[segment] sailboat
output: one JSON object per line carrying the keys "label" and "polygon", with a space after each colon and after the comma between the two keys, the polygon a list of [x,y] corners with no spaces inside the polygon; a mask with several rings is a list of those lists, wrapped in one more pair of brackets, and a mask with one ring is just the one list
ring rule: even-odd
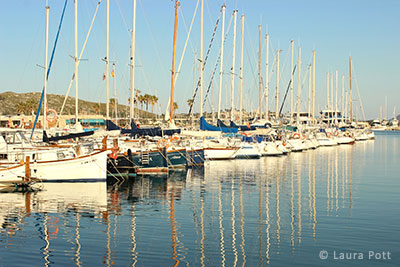
{"label": "sailboat", "polygon": [[[106,169],[107,151],[104,149],[84,153],[79,144],[71,144],[67,146],[60,146],[56,145],[50,146],[42,143],[36,144],[24,139],[24,135],[20,135],[22,141],[18,141],[14,138],[9,138],[7,135],[16,136],[15,132],[10,131],[6,132],[2,132],[0,141],[4,155],[1,162],[7,163],[24,160],[29,156],[30,166],[30,172],[37,178],[43,181],[77,181],[106,180]],[[43,121],[46,122],[47,106],[47,83],[50,66],[47,65],[47,56],[49,19],[49,7],[46,5],[46,40],[44,78],[43,103],[44,103]],[[46,135],[46,123],[44,123],[43,128],[44,137]],[[75,0],[75,14],[77,14],[77,3]],[[75,63],[75,74],[77,74],[76,61]],[[77,33],[75,22],[75,37]],[[78,109],[76,101],[76,111]],[[77,82],[77,75],[75,81]]]}

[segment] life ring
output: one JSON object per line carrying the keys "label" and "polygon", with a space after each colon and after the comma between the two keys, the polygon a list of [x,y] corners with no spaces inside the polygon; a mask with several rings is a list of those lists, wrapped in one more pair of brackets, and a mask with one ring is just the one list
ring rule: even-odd
{"label": "life ring", "polygon": [[241,134],[241,135],[248,136],[248,134],[244,132],[242,133]]}
{"label": "life ring", "polygon": [[286,142],[284,140],[282,143],[283,146],[286,146]]}
{"label": "life ring", "polygon": [[294,139],[299,139],[300,138],[300,134],[298,133],[294,133],[293,136]]}
{"label": "life ring", "polygon": [[165,147],[166,148],[170,147],[169,146],[169,144],[168,140],[167,140],[163,138],[163,139],[158,140],[157,145],[159,149],[160,147],[160,149]]}
{"label": "life ring", "polygon": [[327,137],[330,138],[332,137],[332,134],[331,133],[327,133]]}
{"label": "life ring", "polygon": [[[46,114],[46,119],[47,121],[53,123],[51,122],[56,122],[57,120],[57,116],[58,118],[57,112],[53,109],[47,109]],[[53,113],[54,115],[52,116],[48,116],[49,113]]]}

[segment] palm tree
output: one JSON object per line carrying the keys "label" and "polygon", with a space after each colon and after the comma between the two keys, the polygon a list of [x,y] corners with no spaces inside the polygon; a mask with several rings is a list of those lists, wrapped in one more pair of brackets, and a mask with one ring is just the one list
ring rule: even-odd
{"label": "palm tree", "polygon": [[113,110],[114,108],[115,103],[116,105],[116,99],[112,98],[110,98],[109,101],[110,109]]}
{"label": "palm tree", "polygon": [[152,97],[151,95],[151,101],[152,109],[152,113],[154,113],[154,105],[156,105],[158,101],[158,97],[153,95]]}
{"label": "palm tree", "polygon": [[144,97],[144,102],[146,106],[146,111],[148,111],[148,106],[151,100],[151,95],[147,94],[145,94]]}
{"label": "palm tree", "polygon": [[24,114],[25,114],[27,106],[26,103],[20,102],[19,101],[16,105],[16,107],[17,113]]}
{"label": "palm tree", "polygon": [[141,106],[141,110],[143,110],[144,96],[142,95],[138,95],[137,98],[137,102],[139,102]]}
{"label": "palm tree", "polygon": [[93,105],[95,106],[93,107],[96,114],[99,114],[100,112],[100,105],[101,104],[97,103]]}
{"label": "palm tree", "polygon": [[174,101],[173,106],[175,112],[179,107],[176,101],[175,103]]}

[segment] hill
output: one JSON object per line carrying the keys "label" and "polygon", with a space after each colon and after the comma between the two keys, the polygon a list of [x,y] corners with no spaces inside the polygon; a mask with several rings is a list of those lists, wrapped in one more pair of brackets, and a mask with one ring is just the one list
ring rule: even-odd
{"label": "hill", "polygon": [[[24,93],[5,92],[0,94],[0,115],[15,115],[20,114],[29,115],[36,112],[40,100],[41,94],[36,92]],[[98,103],[82,100],[78,100],[79,110],[79,114],[84,115],[97,114],[106,116],[106,103]],[[60,112],[65,96],[62,95],[48,94],[47,97],[48,108]],[[68,97],[64,108],[63,115],[71,115],[75,114],[75,97]],[[129,114],[129,106],[118,104],[118,111],[119,117],[127,117]],[[135,108],[135,113],[140,112],[138,116],[148,118],[155,117],[155,114],[141,110]],[[114,104],[114,99],[110,99],[110,114],[113,114]]]}

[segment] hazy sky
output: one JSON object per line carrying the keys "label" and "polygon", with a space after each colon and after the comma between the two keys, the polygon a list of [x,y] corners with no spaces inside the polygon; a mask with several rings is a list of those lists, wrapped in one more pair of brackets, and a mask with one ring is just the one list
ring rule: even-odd
{"label": "hazy sky", "polygon": [[[276,81],[274,57],[277,50],[281,48],[280,102],[290,79],[290,40],[294,40],[296,63],[298,47],[302,47],[301,79],[303,83],[301,108],[305,109],[308,91],[307,66],[311,63],[312,49],[316,49],[316,110],[326,107],[327,97],[326,80],[327,72],[339,72],[339,107],[341,107],[341,76],[345,75],[345,90],[349,89],[349,58],[351,54],[354,69],[353,94],[356,115],[362,118],[359,103],[358,88],[367,119],[379,117],[379,105],[384,109],[386,95],[388,117],[392,117],[394,105],[399,103],[400,95],[398,76],[400,72],[400,34],[400,0],[369,1],[365,0],[340,0],[332,1],[310,0],[237,0],[226,2],[225,32],[227,32],[224,55],[224,70],[222,98],[223,107],[230,106],[230,96],[232,57],[233,21],[227,33],[233,10],[238,9],[236,38],[235,91],[235,106],[239,106],[239,76],[241,29],[241,15],[245,14],[244,49],[244,107],[254,110],[258,104],[257,54],[258,50],[258,25],[262,25],[262,75],[265,80],[265,60],[266,56],[265,33],[270,33],[269,61],[270,65],[270,106],[273,110]],[[45,13],[45,1],[29,0],[3,1],[0,14],[1,92],[10,91],[20,92],[41,91],[43,84],[43,69],[36,65],[44,65]],[[170,93],[170,84],[174,14],[174,0],[137,0],[136,43],[136,72],[135,87],[144,93],[157,94],[163,113]],[[102,79],[106,64],[101,60],[106,54],[106,0],[102,0],[82,61],[79,68],[79,98],[98,102],[105,102],[106,83]],[[126,103],[129,95],[129,84],[130,30],[132,26],[132,1],[122,0],[110,0],[110,58],[116,65],[116,80],[117,96],[120,102]],[[48,93],[65,95],[74,70],[73,56],[74,52],[74,0],[69,0],[49,81]],[[199,4],[190,39],[176,85],[175,98],[179,106],[178,113],[188,111],[187,101],[193,93],[193,76],[195,53],[200,54],[200,8]],[[198,0],[182,0],[179,11],[177,47],[177,66],[180,60],[190,24]],[[79,50],[81,49],[92,19],[98,0],[79,0],[78,5]],[[204,17],[204,57],[210,42],[212,32],[224,1],[205,0]],[[220,49],[221,22],[218,26],[204,73],[204,94],[209,86],[211,74],[215,66]],[[50,12],[50,26],[49,55],[53,46],[64,0],[49,0]],[[219,82],[219,65],[213,83],[214,104],[216,108]],[[114,95],[113,79],[110,80],[110,97]],[[200,110],[198,96],[196,102],[196,111]],[[294,82],[295,94],[297,93],[297,77]],[[74,86],[69,96],[76,96]],[[210,110],[210,96],[205,109]],[[289,105],[285,105],[284,111],[288,110]],[[198,68],[195,74],[198,80]]]}

